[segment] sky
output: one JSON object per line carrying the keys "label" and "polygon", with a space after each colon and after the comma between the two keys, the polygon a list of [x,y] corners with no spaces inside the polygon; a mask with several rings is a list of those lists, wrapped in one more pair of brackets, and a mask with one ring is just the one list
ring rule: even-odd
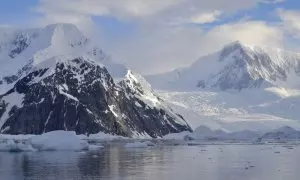
{"label": "sky", "polygon": [[166,72],[181,67],[188,66],[201,57],[218,50],[228,43],[238,40],[245,44],[280,48],[300,52],[300,0],[295,0],[1,0],[0,13],[0,27],[16,27],[20,28],[39,27],[55,23],[72,23],[87,34],[96,40],[104,51],[110,55],[114,61],[125,64],[131,68],[145,74],[153,74]]}

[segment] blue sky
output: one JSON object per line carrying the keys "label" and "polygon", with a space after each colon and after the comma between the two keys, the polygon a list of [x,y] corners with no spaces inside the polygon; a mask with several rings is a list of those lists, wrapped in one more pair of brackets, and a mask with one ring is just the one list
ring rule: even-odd
{"label": "blue sky", "polygon": [[[22,25],[34,22],[35,18],[39,17],[41,13],[37,13],[34,9],[38,4],[40,0],[2,0],[0,8],[0,18],[1,16],[0,22],[1,24],[18,25]],[[241,18],[245,16],[251,16],[252,19],[261,20],[274,21],[279,20],[271,13],[278,8],[282,8],[292,10],[300,10],[300,1],[296,0],[287,0],[278,4],[274,3],[261,3],[257,5],[252,8],[232,13],[232,16],[223,19],[223,20],[216,23],[217,24],[235,20]],[[108,17],[94,17],[97,23],[106,25],[110,28],[120,28],[120,26],[124,25],[124,28],[128,28],[127,24],[121,23],[123,22],[118,21],[114,18]],[[115,25],[117,27],[111,27]]]}
{"label": "blue sky", "polygon": [[80,29],[90,35],[94,36],[105,51],[112,55],[113,59],[126,64],[147,74],[161,72],[188,65],[203,55],[214,52],[226,44],[236,40],[253,45],[278,47],[296,51],[300,50],[299,45],[300,33],[300,2],[296,0],[212,0],[142,0],[67,0],[2,0],[0,8],[0,26],[33,27],[56,23],[73,23]]}
{"label": "blue sky", "polygon": [[[17,26],[34,25],[36,19],[40,17],[42,14],[35,11],[35,7],[39,5],[39,0],[2,0],[0,8],[0,24],[10,25]],[[212,23],[202,24],[200,25],[206,27],[211,27],[222,24],[232,22],[247,16],[253,20],[263,20],[271,22],[278,21],[278,17],[273,14],[276,9],[279,8],[294,10],[300,9],[300,2],[297,0],[287,0],[280,3],[261,3],[256,5],[252,8],[248,9],[239,10],[232,12],[218,21]],[[108,16],[93,16],[93,21],[97,24],[103,26],[108,31],[106,32],[115,33],[113,32],[119,33],[119,30],[123,30],[127,32],[127,33],[131,33],[131,30],[134,30],[134,23],[130,22],[131,23],[120,21],[114,17]]]}
{"label": "blue sky", "polygon": [[31,21],[38,15],[32,11],[31,8],[35,6],[37,4],[38,0],[3,0],[1,1],[0,12],[0,24],[19,25],[25,24]]}

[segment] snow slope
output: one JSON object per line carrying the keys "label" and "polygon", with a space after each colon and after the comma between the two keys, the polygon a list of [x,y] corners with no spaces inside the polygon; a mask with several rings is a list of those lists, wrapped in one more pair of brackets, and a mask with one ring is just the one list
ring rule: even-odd
{"label": "snow slope", "polygon": [[201,89],[226,90],[240,90],[253,88],[268,87],[274,87],[272,86],[296,89],[300,89],[300,54],[286,51],[274,48],[267,48],[247,46],[238,42],[234,42],[226,46],[221,50],[217,52],[201,58],[188,67],[175,70],[171,72],[145,77],[153,86],[154,88],[158,89],[180,91],[193,91]]}
{"label": "snow slope", "polygon": [[188,67],[183,68],[162,74],[148,76],[146,78],[165,100],[190,123],[194,129],[201,125],[204,125],[213,129],[219,129],[227,132],[244,131],[242,130],[269,131],[284,126],[290,126],[299,130],[300,114],[299,110],[300,104],[300,54],[279,49],[246,45],[239,42],[234,42],[229,44],[219,51],[201,58]]}
{"label": "snow slope", "polygon": [[105,54],[103,52],[92,39],[84,35],[75,25],[69,24],[52,24],[54,25],[49,25],[43,28],[29,29],[8,29],[6,28],[0,29],[0,64],[1,62],[0,71],[0,94],[1,94],[11,88],[14,81],[31,70],[31,68],[49,59],[54,58],[61,57],[61,59],[71,59],[71,57],[77,57],[84,54],[106,66],[110,73],[114,77],[123,77],[128,70],[123,65],[117,64],[110,60],[110,58]]}
{"label": "snow slope", "polygon": [[[158,93],[174,110],[182,115],[194,129],[199,126],[204,125],[213,129],[220,129],[227,132],[231,132],[247,130],[262,131],[264,132],[284,126],[290,126],[296,129],[300,129],[300,114],[299,110],[300,104],[300,95],[293,90],[273,88],[271,89],[256,89],[244,91],[238,93],[234,92],[217,92],[207,91],[185,92],[175,92],[165,91]],[[278,91],[284,91],[284,97],[282,93],[278,93]]]}

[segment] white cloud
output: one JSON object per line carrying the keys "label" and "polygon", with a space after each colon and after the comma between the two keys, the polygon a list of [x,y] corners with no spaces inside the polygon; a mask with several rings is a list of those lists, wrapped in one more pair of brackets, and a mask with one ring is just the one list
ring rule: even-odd
{"label": "white cloud", "polygon": [[299,11],[287,10],[282,9],[278,9],[277,12],[278,15],[282,22],[282,28],[284,28],[286,32],[287,32],[296,38],[300,38],[300,13]]}
{"label": "white cloud", "polygon": [[263,0],[262,3],[269,4],[276,4],[285,2],[287,0]]}
{"label": "white cloud", "polygon": [[201,13],[196,15],[192,17],[191,17],[190,21],[193,23],[198,24],[211,23],[217,20],[217,19],[221,14],[221,12],[219,11],[214,11],[210,13]]}
{"label": "white cloud", "polygon": [[94,24],[90,16],[81,15],[63,14],[46,14],[46,15],[40,18],[38,18],[36,23],[41,26],[44,26],[49,24],[58,23],[71,23],[77,25],[78,29],[79,28],[86,33],[90,34],[91,33],[94,31]]}
{"label": "white cloud", "polygon": [[41,13],[46,14],[58,13],[61,14],[77,14],[95,16],[111,16],[119,18],[132,18],[137,17],[150,16],[160,12],[169,8],[177,4],[187,0],[142,0],[144,1],[138,0],[40,0],[40,1],[36,10]]}
{"label": "white cloud", "polygon": [[281,30],[277,27],[268,25],[266,22],[262,21],[246,21],[244,22],[240,22],[222,25],[214,28],[210,31],[208,32],[207,36],[207,40],[215,40],[219,42],[223,42],[228,43],[232,41],[238,40],[242,42],[243,43],[251,45],[258,45],[274,47],[280,47],[283,39],[283,34]]}
{"label": "white cloud", "polygon": [[123,60],[132,67],[145,74],[157,73],[175,69],[176,68],[189,65],[200,57],[216,51],[228,43],[238,40],[247,44],[251,44],[274,47],[280,47],[283,40],[283,35],[279,28],[269,25],[262,21],[247,21],[243,22],[239,22],[217,26],[207,32],[200,28],[177,26],[152,26],[152,28],[145,28],[142,33],[132,38],[127,41],[114,43],[109,51],[116,60]]}
{"label": "white cloud", "polygon": [[[283,38],[282,30],[276,26],[272,26],[262,21],[252,21],[248,20],[244,21],[234,22],[213,27],[209,30],[205,30],[200,27],[190,26],[185,23],[203,24],[217,21],[224,14],[229,14],[256,6],[258,4],[266,1],[260,0],[178,0],[41,0],[35,10],[43,15],[39,22],[43,24],[59,22],[70,22],[78,25],[84,28],[93,26],[92,16],[108,16],[113,17],[125,22],[129,21],[133,21],[138,28],[134,34],[129,37],[125,35],[120,40],[113,37],[102,35],[100,41],[104,49],[111,54],[114,60],[125,63],[144,74],[148,74],[168,71],[178,67],[188,65],[202,56],[215,51],[222,46],[233,41],[238,40],[248,44],[254,44],[270,46],[280,46]],[[169,25],[169,22],[177,22],[176,26]]]}
{"label": "white cloud", "polygon": [[178,18],[174,20],[174,21],[169,24],[173,25],[181,25],[186,23],[197,24],[201,24],[212,23],[218,20],[218,19],[222,13],[221,11],[216,10],[214,11],[203,13],[198,13],[189,17],[185,18]]}
{"label": "white cloud", "polygon": [[190,17],[195,14],[202,15],[202,19],[204,18],[209,20],[217,15],[213,13],[213,17],[204,13],[215,11],[217,9],[230,12],[238,10],[250,8],[262,1],[260,0],[242,0],[244,1],[236,0],[197,0],[40,0],[35,10],[45,15],[55,15],[68,16],[72,15],[77,16],[77,15],[86,16],[112,16],[123,20],[134,19],[143,19],[151,17],[158,17],[158,19],[164,18],[169,19],[173,17],[178,18],[177,16],[182,17]]}

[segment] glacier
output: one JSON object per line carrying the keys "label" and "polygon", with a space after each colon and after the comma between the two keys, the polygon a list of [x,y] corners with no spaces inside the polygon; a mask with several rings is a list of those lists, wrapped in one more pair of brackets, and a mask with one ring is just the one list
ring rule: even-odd
{"label": "glacier", "polygon": [[198,59],[192,65],[161,74],[156,74],[145,77],[164,100],[187,120],[193,129],[203,125],[216,130],[223,130],[227,132],[234,132],[247,130],[264,132],[273,130],[285,126],[289,126],[299,130],[300,126],[300,115],[299,111],[300,103],[300,53],[291,52],[276,48],[245,45],[237,41],[227,45],[221,50]]}

